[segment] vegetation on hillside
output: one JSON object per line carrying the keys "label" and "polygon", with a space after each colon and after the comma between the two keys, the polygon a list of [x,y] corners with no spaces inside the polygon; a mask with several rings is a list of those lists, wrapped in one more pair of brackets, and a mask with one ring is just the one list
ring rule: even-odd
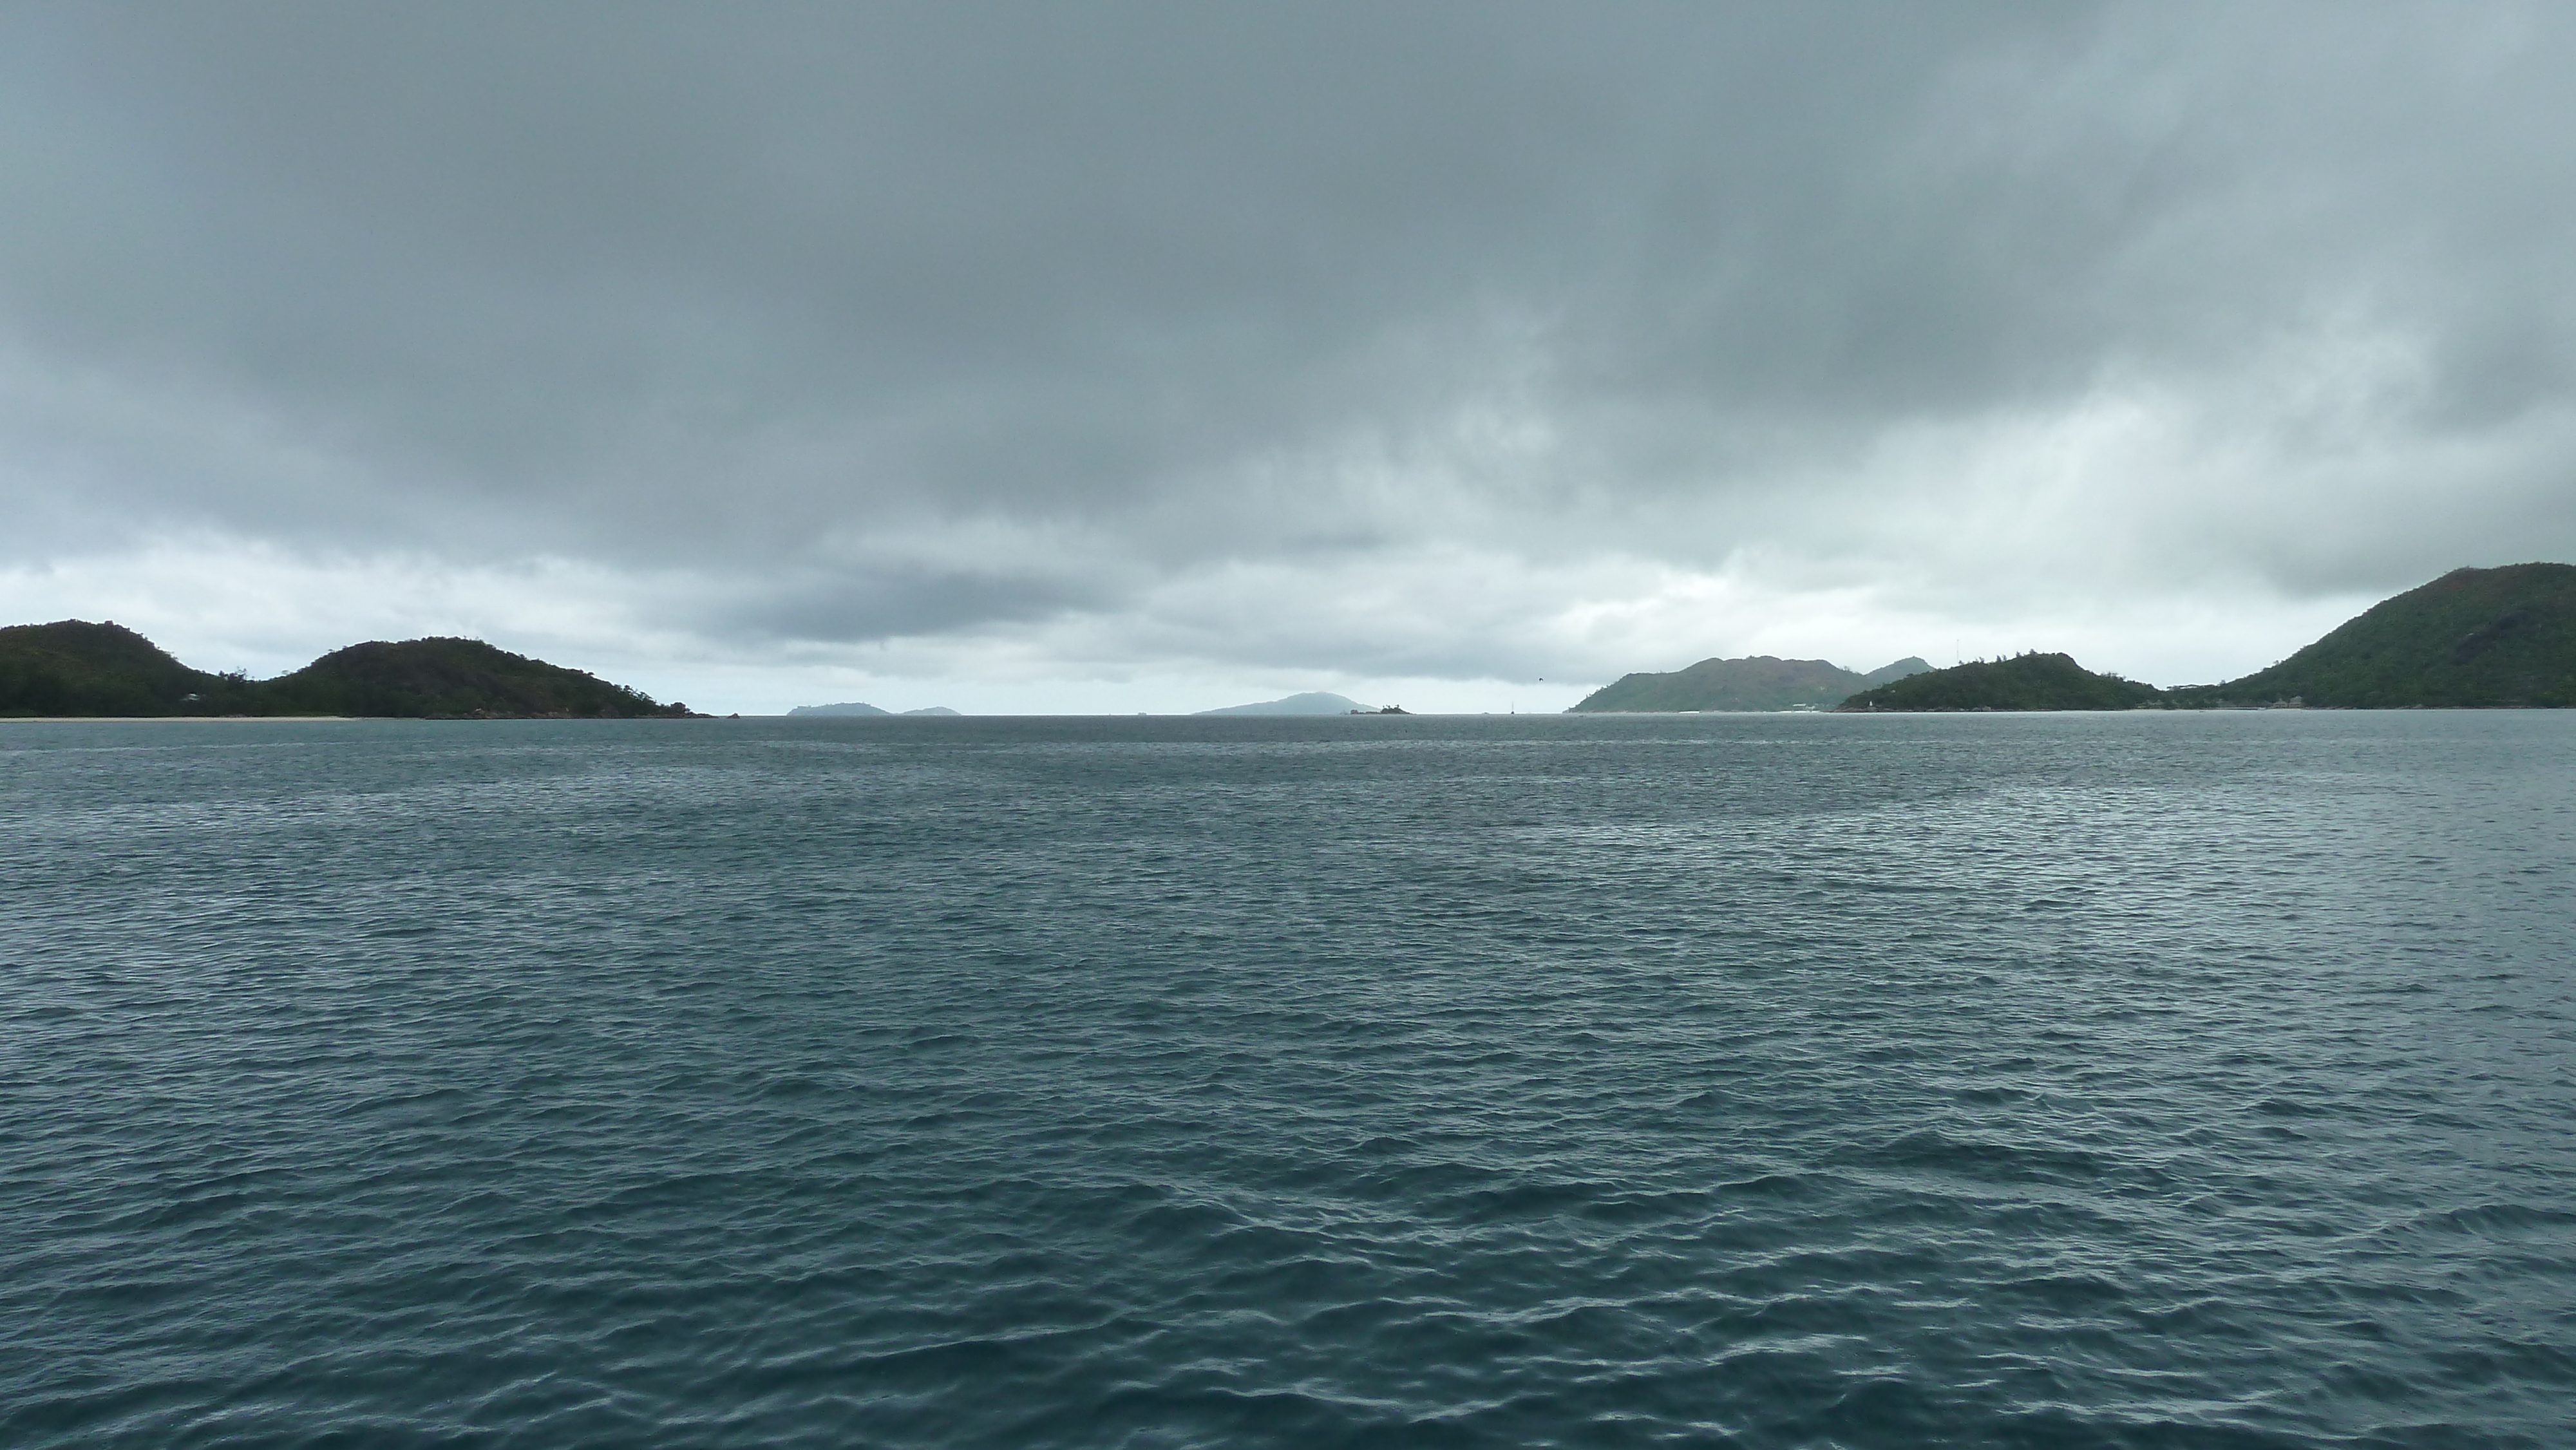
{"label": "vegetation on hillside", "polygon": [[[2085,670],[2065,654],[2037,652],[1921,673],[1854,693],[1839,708],[1856,711],[2000,711],[2255,707],[2281,704],[2349,708],[2576,706],[2576,565],[2531,563],[2491,568],[2463,568],[2372,607],[2279,664],[2225,684],[2167,689]],[[1816,661],[1709,661],[1669,675],[1630,675],[1588,699],[1576,709],[1780,708],[1774,706],[1701,704],[1685,680],[1726,667],[1821,665]]]}
{"label": "vegetation on hillside", "polygon": [[1913,675],[1852,696],[1838,708],[1847,711],[2004,711],[2119,710],[2159,704],[2163,693],[2151,685],[2085,670],[2066,654],[2033,652],[1999,660],[1974,662]]}
{"label": "vegetation on hillside", "polygon": [[213,675],[186,667],[138,633],[112,623],[61,622],[0,628],[0,715],[23,716],[75,715],[134,716],[245,712],[253,687],[240,676]]}
{"label": "vegetation on hillside", "polygon": [[133,631],[111,623],[63,622],[0,629],[0,716],[339,715],[419,718],[686,717],[684,704],[661,705],[641,692],[473,640],[449,638],[360,644],[331,653],[294,672],[265,682],[192,670]]}
{"label": "vegetation on hillside", "polygon": [[2354,708],[2576,706],[2576,565],[2530,563],[2492,568],[2464,568],[2376,605],[2275,666],[2221,685],[2185,688],[2170,693],[2180,705],[2256,705],[2295,700],[2306,705]]}
{"label": "vegetation on hillside", "polygon": [[641,692],[574,670],[504,651],[482,641],[459,638],[431,638],[398,643],[368,642],[335,651],[294,672],[263,684],[268,714],[289,713],[423,718],[488,716],[625,718],[688,715],[684,704],[661,705]]}

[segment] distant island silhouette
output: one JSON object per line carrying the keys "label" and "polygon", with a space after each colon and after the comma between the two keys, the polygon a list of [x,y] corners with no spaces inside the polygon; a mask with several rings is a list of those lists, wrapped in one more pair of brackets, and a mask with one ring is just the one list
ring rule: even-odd
{"label": "distant island silhouette", "polygon": [[791,717],[888,717],[900,714],[904,716],[956,716],[961,712],[942,706],[932,706],[898,712],[889,711],[864,702],[846,702],[831,704],[793,707],[786,713]]}
{"label": "distant island silhouette", "polygon": [[640,691],[467,638],[437,638],[356,644],[325,655],[295,672],[260,682],[238,673],[207,673],[184,665],[137,632],[115,624],[70,620],[0,628],[0,717],[345,716],[396,718],[686,718],[694,715],[683,702],[660,703]]}
{"label": "distant island silhouette", "polygon": [[1337,694],[1326,692],[1304,692],[1269,701],[1198,711],[1193,713],[1203,716],[1303,716],[1342,715],[1354,713],[1376,713],[1375,709]]}
{"label": "distant island silhouette", "polygon": [[1864,674],[1847,670],[1823,660],[1795,660],[1755,655],[1747,658],[1711,658],[1670,673],[1631,673],[1571,706],[1571,712],[1635,712],[1776,711],[1831,708],[1860,690],[1933,668],[1920,658],[1908,657]]}

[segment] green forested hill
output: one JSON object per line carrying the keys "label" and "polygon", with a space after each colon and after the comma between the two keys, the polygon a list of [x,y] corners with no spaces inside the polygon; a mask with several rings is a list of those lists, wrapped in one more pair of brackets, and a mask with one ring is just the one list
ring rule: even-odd
{"label": "green forested hill", "polygon": [[333,652],[290,674],[266,682],[190,669],[133,631],[111,623],[65,622],[0,628],[0,716],[335,715],[406,717],[605,717],[686,716],[684,704],[662,705],[638,691],[468,639],[425,639],[397,643],[369,642]]}
{"label": "green forested hill", "polygon": [[[1854,693],[1840,707],[1847,710],[1954,711],[2102,710],[2157,705],[2191,708],[2296,704],[2346,708],[2576,707],[2576,565],[2531,563],[2491,568],[2464,568],[2381,602],[2273,667],[2223,684],[2169,690],[2085,670],[2065,654],[2035,653],[1920,673]],[[1774,680],[1823,662],[1760,660],[1710,661],[1669,675],[1631,675],[1587,700],[1576,709],[1775,708],[1781,705],[1696,703],[1761,676],[1735,667],[1769,667]],[[1822,677],[1799,677],[1797,686],[1821,687]]]}
{"label": "green forested hill", "polygon": [[2491,568],[2464,568],[2381,602],[2278,664],[2227,684],[2174,691],[2176,704],[2262,704],[2295,699],[2307,705],[2351,708],[2576,706],[2576,565],[2531,563]]}
{"label": "green forested hill", "polygon": [[642,693],[588,674],[508,652],[474,639],[431,638],[396,643],[368,642],[335,651],[294,672],[261,685],[266,707],[258,712],[406,717],[512,716],[617,718],[688,715],[684,704],[661,705]]}
{"label": "green forested hill", "polygon": [[239,711],[246,699],[247,683],[237,677],[212,675],[186,667],[138,633],[115,624],[70,620],[57,623],[0,627],[0,715],[80,715],[147,716],[219,712],[225,706]]}
{"label": "green forested hill", "polygon": [[2086,670],[2065,654],[2032,652],[2002,660],[1976,662],[1916,674],[1855,695],[1839,707],[1847,711],[2007,711],[2118,710],[2156,703],[2162,694],[2153,686]]}
{"label": "green forested hill", "polygon": [[1630,673],[1570,708],[1577,712],[1713,711],[1778,711],[1802,706],[1826,708],[1869,686],[1930,668],[1923,660],[1909,657],[1864,676],[1821,660],[1791,660],[1757,655],[1745,658],[1704,660],[1679,671]]}

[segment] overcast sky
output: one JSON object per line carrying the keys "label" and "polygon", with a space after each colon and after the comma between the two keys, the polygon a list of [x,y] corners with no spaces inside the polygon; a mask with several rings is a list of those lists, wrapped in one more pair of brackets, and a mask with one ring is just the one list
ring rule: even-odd
{"label": "overcast sky", "polygon": [[115,617],[203,667],[279,671],[352,639],[464,632],[724,711],[840,699],[995,710],[1180,710],[1317,688],[1423,708],[1555,709],[1620,673],[1752,652],[1877,664],[2045,648],[2163,684],[2261,667],[2373,600],[2461,565],[2576,558],[2576,15],[2567,4],[1465,4],[328,4],[14,4],[0,10],[0,617]]}

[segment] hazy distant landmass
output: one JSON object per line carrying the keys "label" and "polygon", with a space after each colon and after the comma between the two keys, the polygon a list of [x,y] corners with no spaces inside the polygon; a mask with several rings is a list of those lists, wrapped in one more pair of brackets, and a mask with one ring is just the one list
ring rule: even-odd
{"label": "hazy distant landmass", "polygon": [[[787,712],[790,717],[883,717],[898,714],[863,702],[843,702],[831,704],[793,707]],[[899,712],[906,716],[957,716],[960,712],[944,706],[933,706]]]}
{"label": "hazy distant landmass", "polygon": [[1846,711],[2036,711],[2129,709],[2159,703],[2163,694],[2155,686],[2086,670],[2066,654],[2033,652],[2001,660],[1971,662],[1945,669],[1920,672],[1854,695],[1838,707]]}
{"label": "hazy distant landmass", "polygon": [[1330,692],[1305,692],[1274,700],[1194,712],[1203,716],[1242,715],[1340,715],[1355,711],[1374,712],[1373,708]]}
{"label": "hazy distant landmass", "polygon": [[2576,707],[2576,565],[2528,563],[2490,568],[2464,568],[2380,603],[2274,666],[2225,684],[2169,691],[2177,705],[2259,705],[2294,701],[2311,706],[2355,708],[2430,707]]}
{"label": "hazy distant landmass", "polygon": [[683,703],[662,704],[639,691],[469,639],[441,638],[356,644],[326,655],[295,672],[265,681],[193,670],[122,625],[73,621],[0,628],[0,716],[337,715],[412,718],[609,718],[684,717],[692,714]]}
{"label": "hazy distant landmass", "polygon": [[1801,708],[1829,708],[1861,690],[1931,668],[1925,660],[1909,657],[1865,674],[1847,670],[1823,660],[1795,660],[1756,656],[1736,659],[1711,658],[1671,673],[1630,673],[1571,707],[1574,712],[1777,711]]}

